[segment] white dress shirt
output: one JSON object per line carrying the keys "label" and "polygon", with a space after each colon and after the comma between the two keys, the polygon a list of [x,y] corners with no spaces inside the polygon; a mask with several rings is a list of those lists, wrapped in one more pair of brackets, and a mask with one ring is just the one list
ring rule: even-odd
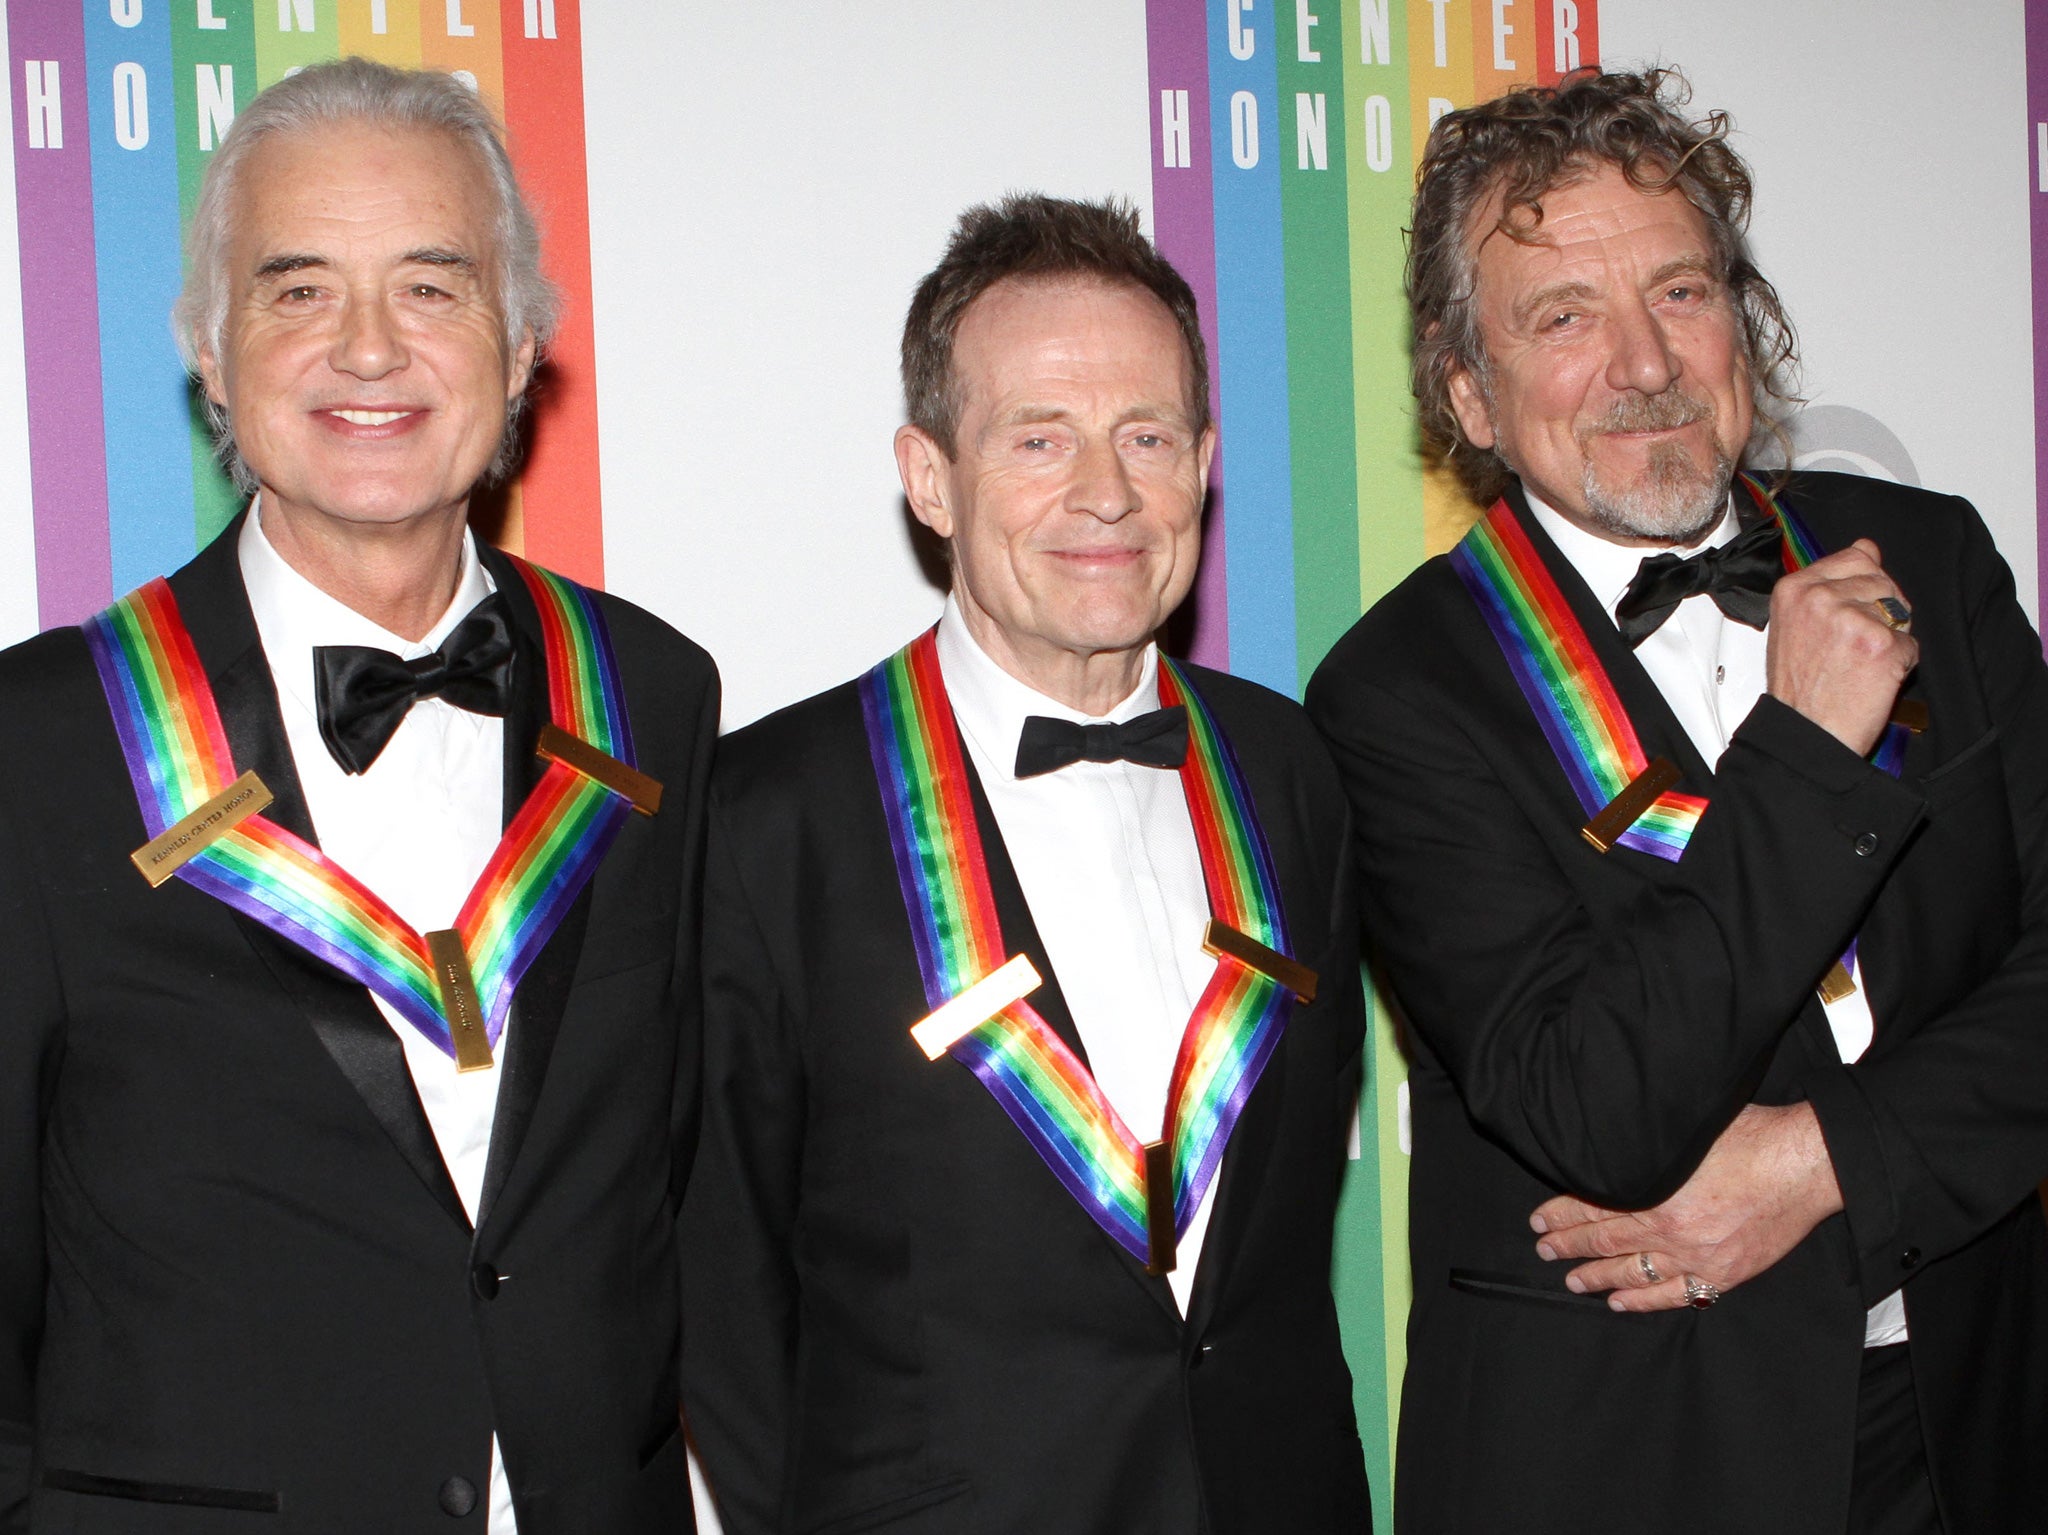
{"label": "white dress shirt", "polygon": [[[503,834],[503,721],[430,698],[415,704],[376,761],[361,775],[351,775],[336,762],[320,735],[315,700],[313,647],[338,644],[373,646],[410,660],[431,651],[495,588],[465,531],[457,591],[440,621],[417,643],[391,633],[312,584],[278,556],[261,529],[260,506],[253,507],[238,541],[239,562],[261,641],[272,673],[292,758],[322,851],[385,900],[402,920],[421,933],[450,927]],[[511,1020],[495,1048],[501,1067],[467,1074],[374,992],[371,997],[399,1038],[423,1109],[466,1212],[476,1219]],[[488,1535],[516,1535],[511,1497],[495,1434],[492,1439]]]}
{"label": "white dress shirt", "polygon": [[[1708,593],[1685,598],[1674,613],[1636,648],[1635,654],[1709,767],[1716,766],[1732,735],[1766,690],[1766,633],[1726,618]],[[1610,619],[1643,560],[1667,550],[1682,556],[1731,542],[1741,530],[1733,502],[1714,531],[1694,547],[1621,545],[1584,530],[1524,488],[1533,514],[1585,582]],[[1864,986],[1860,952],[1852,974],[1857,986],[1846,998],[1822,1004],[1840,1056],[1846,1063],[1858,1060],[1873,1040],[1874,1020]],[[1866,1320],[1866,1347],[1905,1341],[1906,1325],[1902,1296],[1896,1291],[1872,1307]]]}
{"label": "white dress shirt", "polygon": [[[1147,646],[1137,688],[1104,716],[1090,716],[1060,704],[1010,675],[980,649],[950,597],[938,629],[938,658],[953,710],[1096,1080],[1117,1113],[1142,1142],[1160,1137],[1173,1065],[1189,1019],[1218,962],[1201,948],[1209,910],[1199,853],[1178,772],[1124,762],[1082,763],[1020,781],[1013,772],[1023,720],[1034,713],[1081,723],[1122,722],[1159,707],[1156,648]],[[1213,1180],[1180,1242],[1169,1286],[1185,1315],[1215,1194]]]}

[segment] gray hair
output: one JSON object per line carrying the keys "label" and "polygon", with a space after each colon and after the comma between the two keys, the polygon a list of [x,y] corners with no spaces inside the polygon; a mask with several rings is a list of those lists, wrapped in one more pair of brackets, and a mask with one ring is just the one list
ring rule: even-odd
{"label": "gray hair", "polygon": [[[172,309],[172,329],[186,367],[196,375],[202,348],[218,358],[223,351],[230,298],[229,252],[245,164],[265,140],[347,123],[440,131],[471,150],[486,172],[496,209],[494,287],[502,308],[508,347],[515,349],[530,331],[539,356],[555,333],[560,302],[556,288],[541,272],[539,227],[521,194],[497,118],[473,89],[451,74],[428,70],[402,70],[353,56],[303,69],[263,90],[236,118],[210,160],[187,234],[185,284]],[[255,490],[254,476],[236,448],[227,410],[202,392],[201,396],[222,462],[245,492]],[[510,472],[518,457],[517,421],[524,404],[523,394],[509,406],[504,438],[485,478],[494,480]]]}

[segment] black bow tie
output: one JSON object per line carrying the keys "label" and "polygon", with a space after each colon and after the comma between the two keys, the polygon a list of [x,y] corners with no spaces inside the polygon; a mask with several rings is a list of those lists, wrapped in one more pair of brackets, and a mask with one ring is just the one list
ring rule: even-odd
{"label": "black bow tie", "polygon": [[1615,611],[1622,638],[1633,648],[1657,630],[1686,597],[1708,593],[1727,617],[1761,631],[1768,621],[1771,589],[1784,571],[1781,533],[1774,518],[1749,528],[1727,544],[1683,558],[1668,552],[1644,558]]}
{"label": "black bow tie", "polygon": [[361,774],[378,759],[416,700],[435,696],[472,713],[502,716],[507,708],[513,645],[503,597],[492,593],[456,626],[437,650],[409,661],[383,649],[359,646],[314,647],[316,701],[320,733],[336,761],[350,774]]}
{"label": "black bow tie", "polygon": [[1028,716],[1023,723],[1014,771],[1017,778],[1038,776],[1084,760],[1105,763],[1123,760],[1158,768],[1178,768],[1185,759],[1188,743],[1187,709],[1182,704],[1139,715],[1123,723],[1083,724],[1045,716]]}

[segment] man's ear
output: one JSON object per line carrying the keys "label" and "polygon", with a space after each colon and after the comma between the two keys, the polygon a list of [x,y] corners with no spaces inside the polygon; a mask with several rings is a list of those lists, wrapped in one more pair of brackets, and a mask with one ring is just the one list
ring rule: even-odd
{"label": "man's ear", "polygon": [[1494,448],[1496,436],[1484,392],[1475,376],[1462,365],[1454,365],[1448,379],[1450,402],[1464,435],[1472,445],[1483,450]]}
{"label": "man's ear", "polygon": [[508,403],[521,395],[529,384],[536,358],[537,346],[533,330],[529,327],[522,330],[522,338],[512,357],[507,392]]}
{"label": "man's ear", "polygon": [[207,398],[217,406],[225,407],[227,402],[224,380],[217,356],[210,344],[202,344],[196,350],[195,356],[200,376]]}
{"label": "man's ear", "polygon": [[1209,481],[1209,476],[1217,443],[1217,428],[1213,421],[1205,427],[1196,445],[1198,470],[1202,496],[1205,502]]}
{"label": "man's ear", "polygon": [[931,435],[915,425],[907,424],[898,429],[894,439],[894,448],[905,496],[914,515],[941,539],[951,539],[954,531],[952,511],[948,502],[950,458]]}

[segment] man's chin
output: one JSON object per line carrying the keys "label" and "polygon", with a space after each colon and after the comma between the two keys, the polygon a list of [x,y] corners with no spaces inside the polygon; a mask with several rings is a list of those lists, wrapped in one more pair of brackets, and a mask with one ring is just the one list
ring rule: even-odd
{"label": "man's chin", "polygon": [[1723,461],[1708,472],[1689,467],[1685,474],[1650,474],[1617,492],[1589,471],[1582,488],[1588,518],[1601,530],[1620,537],[1689,544],[1713,529],[1725,514],[1734,466]]}

